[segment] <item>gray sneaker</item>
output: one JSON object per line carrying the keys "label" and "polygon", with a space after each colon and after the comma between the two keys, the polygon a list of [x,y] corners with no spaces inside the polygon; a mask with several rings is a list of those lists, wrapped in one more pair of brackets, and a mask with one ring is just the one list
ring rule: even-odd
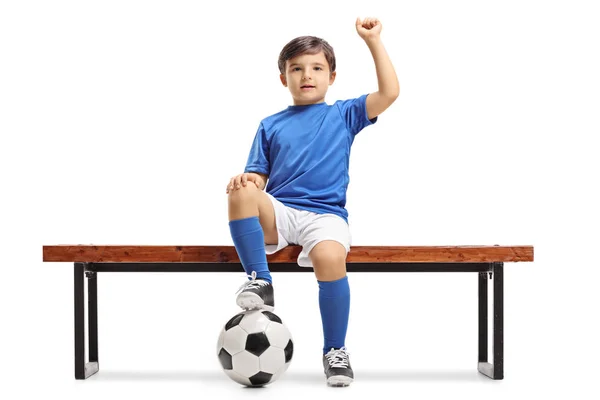
{"label": "gray sneaker", "polygon": [[246,310],[259,309],[270,311],[274,311],[274,297],[273,286],[270,282],[260,279],[256,279],[256,273],[254,270],[251,275],[247,275],[252,279],[249,280],[240,287],[236,293],[240,293],[237,297],[236,302],[241,308]]}
{"label": "gray sneaker", "polygon": [[350,385],[353,381],[354,377],[353,371],[350,364],[349,355],[346,348],[343,347],[339,349],[332,348],[327,354],[323,355],[323,361],[325,376],[326,374],[327,384],[331,386],[342,387]]}

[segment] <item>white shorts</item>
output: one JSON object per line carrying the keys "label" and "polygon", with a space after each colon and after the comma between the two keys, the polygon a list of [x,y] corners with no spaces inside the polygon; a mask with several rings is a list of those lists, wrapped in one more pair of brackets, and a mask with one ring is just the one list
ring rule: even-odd
{"label": "white shorts", "polygon": [[297,262],[300,267],[314,267],[308,255],[315,245],[324,240],[333,240],[338,242],[344,246],[346,250],[346,254],[350,251],[351,241],[351,237],[349,226],[344,219],[337,215],[333,214],[319,214],[314,212],[303,210],[299,210],[285,205],[268,193],[266,193],[273,203],[278,234],[278,245],[273,245],[265,244],[265,248],[266,254],[272,254],[290,245],[300,245],[304,250],[299,254]]}

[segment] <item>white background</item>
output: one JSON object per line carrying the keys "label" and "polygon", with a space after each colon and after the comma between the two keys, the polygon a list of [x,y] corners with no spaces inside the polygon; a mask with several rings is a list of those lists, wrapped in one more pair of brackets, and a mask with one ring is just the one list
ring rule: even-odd
{"label": "white background", "polygon": [[[580,397],[583,392],[597,391],[598,320],[598,155],[600,71],[598,9],[594,1],[371,1],[278,2],[120,1],[2,1],[0,8],[1,311],[0,395],[11,400],[49,395],[65,398],[227,398],[231,397],[304,398],[309,395],[360,398],[386,389],[390,398],[498,398],[556,394]],[[231,176],[242,172],[259,121],[291,104],[291,96],[278,80],[277,57],[282,47],[294,37],[307,34],[325,38],[336,50],[338,78],[325,97],[328,103],[378,90],[373,58],[354,27],[356,17],[377,16],[383,24],[382,38],[401,82],[401,96],[377,121],[358,135],[352,149],[347,207],[355,245],[535,245],[535,263],[505,264],[505,380],[495,382],[477,373],[477,274],[351,274],[352,310],[347,340],[357,380],[349,389],[326,389],[321,366],[322,333],[314,274],[274,274],[278,312],[295,336],[296,349],[293,364],[281,380],[261,391],[243,390],[223,374],[213,353],[219,329],[236,310],[234,292],[245,278],[242,274],[108,274],[99,276],[100,372],[85,382],[73,380],[72,264],[42,263],[42,244],[93,244],[230,245],[225,186]]]}

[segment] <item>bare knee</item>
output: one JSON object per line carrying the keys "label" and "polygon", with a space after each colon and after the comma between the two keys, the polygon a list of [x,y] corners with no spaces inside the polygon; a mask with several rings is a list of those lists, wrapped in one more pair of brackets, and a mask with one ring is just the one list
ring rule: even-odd
{"label": "bare knee", "polygon": [[315,246],[309,255],[317,278],[320,281],[332,281],[340,279],[346,276],[346,251],[343,245],[336,241],[323,241]]}
{"label": "bare knee", "polygon": [[252,216],[259,216],[257,196],[258,189],[253,182],[248,182],[246,186],[242,186],[238,189],[233,190],[229,192],[228,197],[229,219],[231,220],[245,218]]}
{"label": "bare knee", "polygon": [[230,190],[228,194],[228,199],[229,203],[237,203],[250,201],[251,199],[255,198],[258,189],[253,182],[247,182],[247,186],[242,186],[238,189]]}

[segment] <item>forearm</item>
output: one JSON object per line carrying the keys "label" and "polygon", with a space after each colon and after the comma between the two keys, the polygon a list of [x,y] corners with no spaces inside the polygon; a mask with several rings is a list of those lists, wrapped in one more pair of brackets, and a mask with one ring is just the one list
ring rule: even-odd
{"label": "forearm", "polygon": [[[268,177],[267,175],[254,172],[249,172],[248,175],[253,175],[261,179],[256,179],[252,182],[256,185],[259,190],[263,190],[265,189]],[[255,182],[258,181],[259,183]]]}
{"label": "forearm", "polygon": [[266,185],[266,180],[265,182],[264,180],[259,183],[254,183],[257,185],[258,189],[262,191],[263,190],[265,189]]}
{"label": "forearm", "polygon": [[365,41],[373,57],[375,65],[378,83],[378,90],[381,95],[392,98],[398,97],[400,89],[399,82],[394,68],[381,39],[379,38],[367,41]]}

